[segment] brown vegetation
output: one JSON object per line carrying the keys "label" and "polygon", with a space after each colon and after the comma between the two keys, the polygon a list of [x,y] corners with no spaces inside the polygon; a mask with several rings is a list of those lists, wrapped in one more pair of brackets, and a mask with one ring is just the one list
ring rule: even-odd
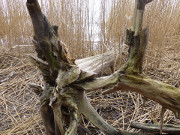
{"label": "brown vegetation", "polygon": [[[28,28],[32,28],[30,20],[24,5],[20,4],[20,0],[15,0],[18,2],[7,0],[8,4],[8,8],[7,8],[9,15],[5,14],[4,4],[0,1],[2,8],[0,8],[0,38],[4,38],[7,37],[7,45],[0,47],[0,96],[0,111],[0,133],[4,135],[9,134],[40,134],[44,132],[41,120],[38,114],[39,105],[38,104],[38,99],[34,93],[29,90],[28,83],[35,82],[40,84],[43,82],[39,72],[29,61],[25,53],[30,49],[26,46],[24,51],[21,46],[15,51],[12,52],[13,49],[8,49],[17,44],[31,44],[31,38],[33,31]],[[180,60],[179,23],[178,25],[180,12],[178,6],[179,2],[173,4],[168,0],[164,0],[160,2],[155,1],[147,7],[145,17],[144,25],[150,26],[151,33],[150,42],[148,49],[143,71],[147,75],[158,80],[160,80],[178,87],[180,86]],[[100,91],[96,92],[89,92],[88,94],[91,102],[98,111],[109,123],[118,128],[133,131],[127,123],[134,121],[147,122],[151,121],[155,123],[159,123],[160,111],[160,105],[156,104],[152,101],[148,101],[143,105],[142,98],[140,95],[133,93],[119,92],[112,94],[103,96]],[[73,2],[69,0],[60,0],[56,2],[44,3],[41,1],[43,11],[49,3],[51,12],[47,12],[47,16],[52,24],[56,24],[60,26],[59,31],[59,36],[69,47],[74,58],[78,58],[88,56],[94,54],[92,47],[91,40],[92,33],[88,32],[82,28],[91,26],[88,16],[88,8],[85,8],[87,13],[85,16],[84,12],[81,7],[82,6],[86,7],[82,1],[74,7]],[[119,37],[121,37],[127,21],[124,15],[130,16],[132,12],[133,6],[132,2],[127,0],[117,3],[113,3],[118,11],[112,9],[110,18],[106,24],[101,23],[106,31],[104,33],[107,41],[101,41],[108,44],[99,44],[99,50],[94,53],[102,52],[108,48],[105,46],[113,46],[109,41],[116,43],[120,43]],[[174,116],[171,111],[166,111],[164,119],[166,123],[180,123]],[[83,124],[87,127],[91,128],[93,126],[85,120]],[[64,5],[65,9],[60,5]],[[128,8],[132,6],[132,10]],[[153,10],[149,10],[150,6]],[[104,14],[105,11],[101,13]]]}

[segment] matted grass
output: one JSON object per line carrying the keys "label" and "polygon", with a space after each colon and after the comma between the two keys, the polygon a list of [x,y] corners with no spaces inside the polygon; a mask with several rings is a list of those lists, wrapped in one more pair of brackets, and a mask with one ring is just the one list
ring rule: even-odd
{"label": "matted grass", "polygon": [[[29,60],[26,52],[21,54],[9,51],[2,52],[3,49],[1,49],[0,58],[0,112],[0,135],[17,135],[28,134],[39,135],[44,133],[44,128],[39,113],[39,99],[29,88],[28,84],[33,82],[38,84],[42,84],[42,77],[39,70],[31,64]],[[131,128],[130,123],[134,121],[145,122],[159,123],[160,117],[161,106],[150,100],[148,100],[144,103],[141,95],[135,93],[129,92],[125,92],[121,91],[107,95],[102,95],[101,90],[94,92],[89,92],[88,95],[89,99],[92,104],[96,109],[101,116],[114,126],[119,129],[127,130],[133,132],[137,132],[137,130]],[[173,55],[170,50],[168,49],[170,51],[164,58],[165,60],[161,66],[162,68],[158,69],[152,68],[147,62],[144,66],[144,73],[152,78],[163,81],[167,83],[175,85],[178,88],[180,84],[180,80],[179,69],[180,65],[179,54]],[[164,118],[164,123],[180,124],[180,121],[176,119],[171,111],[166,111]],[[90,123],[86,120],[83,119],[83,124],[92,131],[93,134],[103,134]]]}
{"label": "matted grass", "polygon": [[[32,45],[31,40],[33,33],[30,18],[27,12],[24,0],[6,0],[7,8],[2,0],[0,2],[0,38],[4,45],[2,47],[0,42],[0,135],[21,135],[25,134],[30,135],[40,135],[44,133],[44,128],[39,113],[39,99],[30,89],[28,85],[30,83],[42,84],[42,77],[38,69],[30,63],[26,53],[34,52],[32,47],[26,46],[20,46],[14,47],[17,45]],[[131,23],[130,17],[133,13],[133,4],[132,0],[121,0],[120,3],[112,3],[112,9],[109,20],[107,17],[108,3],[102,3],[99,19],[89,17],[90,10],[88,4],[89,0],[80,1],[78,4],[71,2],[74,0],[56,0],[56,2],[52,0],[49,2],[43,0],[39,0],[42,8],[51,23],[59,26],[59,38],[67,44],[74,58],[80,58],[104,52],[120,43],[120,38],[123,34],[124,29]],[[179,16],[180,12],[179,8],[180,0],[175,0],[173,4],[167,3],[171,0],[154,0],[154,2],[148,5],[145,12],[144,22],[144,26],[150,26],[150,39],[143,67],[143,74],[153,78],[175,86],[179,88],[180,84],[180,32]],[[96,92],[89,92],[88,97],[92,104],[103,117],[105,119],[111,124],[117,128],[127,130],[133,132],[138,132],[130,127],[130,123],[134,121],[159,123],[161,106],[148,99],[143,105],[143,99],[139,94],[122,91],[108,95],[102,95],[100,90]],[[164,123],[180,124],[180,121],[176,119],[171,111],[166,111],[164,118]],[[94,129],[91,123],[83,119],[83,124],[91,130],[94,134],[103,134],[98,129]],[[97,34],[100,35],[101,42],[95,47],[93,45],[93,34]],[[118,64],[117,68],[125,61],[127,53],[125,53]],[[99,33],[93,33],[94,28],[95,30],[94,24],[98,25],[100,30]]]}

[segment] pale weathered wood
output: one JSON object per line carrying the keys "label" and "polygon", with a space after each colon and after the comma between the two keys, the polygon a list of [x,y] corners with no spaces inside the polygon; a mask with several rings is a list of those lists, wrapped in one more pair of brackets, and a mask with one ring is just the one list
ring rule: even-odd
{"label": "pale weathered wood", "polygon": [[[72,97],[77,105],[78,109],[79,107],[79,112],[81,113],[90,121],[97,127],[103,131],[105,133],[109,135],[115,135],[117,134],[122,135],[118,133],[121,133],[115,129],[115,128],[110,125],[97,113],[88,100],[85,92],[77,89],[78,90],[71,89],[73,88],[68,88],[67,94],[69,94],[69,95],[70,96],[74,96]],[[74,94],[70,94],[72,92],[73,93]]]}
{"label": "pale weathered wood", "polygon": [[[131,127],[144,130],[145,131],[156,133],[160,132],[160,126],[157,124],[140,123],[132,122]],[[180,133],[180,126],[176,125],[169,124],[165,124],[163,127],[162,131],[164,132],[162,133],[167,133],[175,135],[179,135]]]}
{"label": "pale weathered wood", "polygon": [[148,38],[149,32],[148,28],[142,30],[143,14],[145,7],[146,4],[152,1],[153,0],[136,0],[135,7],[134,22],[132,28],[128,30],[127,35],[128,39],[126,38],[128,44],[130,48],[129,56],[128,60],[120,70],[119,82],[120,82],[117,87],[115,87],[111,90],[104,93],[108,93],[111,91],[116,91],[120,88],[126,90],[134,91],[139,93],[146,97],[151,99],[159,103],[164,107],[171,110],[176,114],[179,114],[180,110],[180,89],[174,87],[152,79],[140,75],[142,71],[142,67],[143,59],[145,54],[146,48],[148,42]]}
{"label": "pale weathered wood", "polygon": [[134,36],[138,36],[140,31],[142,30],[143,16],[145,8],[145,5],[153,1],[154,0],[135,0],[134,16],[133,23],[133,24],[131,28],[133,32],[134,30]]}
{"label": "pale weathered wood", "polygon": [[170,85],[163,83],[159,81],[155,80],[142,76],[133,75],[129,75],[121,74],[119,70],[119,72],[115,72],[115,73],[109,76],[105,77],[96,78],[95,80],[79,84],[73,84],[79,88],[89,91],[90,90],[95,90],[101,88],[107,90],[103,92],[103,94],[107,94],[120,90],[131,91],[139,93],[146,97],[159,103],[165,107],[166,108],[171,110],[175,112],[180,112],[180,89],[174,87]]}
{"label": "pale weathered wood", "polygon": [[82,70],[86,72],[95,73],[97,74],[103,71],[108,68],[108,67],[113,66],[119,55],[118,52],[113,51],[109,51],[111,52],[108,52],[101,54],[85,58],[81,59],[79,59],[75,60],[75,64]]}
{"label": "pale weathered wood", "polygon": [[[35,46],[38,58],[32,56],[30,57],[33,63],[41,70],[43,77],[45,86],[40,97],[41,108],[40,109],[41,114],[46,131],[46,135],[73,135],[77,134],[77,130],[78,124],[80,120],[80,114],[82,114],[88,119],[96,126],[104,132],[109,135],[120,135],[124,133],[117,130],[106,122],[98,114],[95,110],[90,104],[86,96],[85,90],[75,88],[73,84],[77,83],[81,83],[86,80],[93,79],[97,73],[91,72],[86,72],[85,70],[81,70],[78,66],[74,65],[69,58],[67,50],[62,42],[59,42],[57,35],[57,30],[52,27],[46,18],[41,11],[39,4],[37,0],[27,0],[27,7],[33,24],[35,36],[33,42]],[[68,128],[67,130],[64,129],[65,123]],[[105,66],[106,69],[109,65],[109,64]],[[99,72],[100,68],[96,71]],[[69,114],[64,113],[68,112]],[[111,58],[107,57],[109,59]]]}
{"label": "pale weathered wood", "polygon": [[34,92],[34,94],[35,92],[37,96],[38,94],[38,96],[42,94],[43,90],[42,86],[32,83],[30,83],[29,86]]}
{"label": "pale weathered wood", "polygon": [[81,83],[74,83],[73,85],[78,88],[86,91],[93,91],[99,89],[108,89],[112,90],[112,88],[116,86],[117,84],[118,86],[119,80],[119,71],[116,71],[115,73],[109,76],[102,77],[96,78],[92,80]]}
{"label": "pale weathered wood", "polygon": [[[85,91],[88,90],[93,90],[101,88],[105,90],[104,94],[106,94],[120,90],[135,91],[159,103],[164,107],[178,113],[180,112],[180,90],[174,87],[152,79],[145,77],[141,75],[143,59],[148,41],[149,32],[148,28],[142,30],[142,26],[143,14],[146,4],[153,0],[136,0],[134,22],[132,28],[127,30],[127,36],[126,40],[130,48],[128,61],[116,72],[109,76],[99,78],[95,76],[110,66],[112,67],[118,55],[112,51],[99,55],[77,60],[73,63],[70,58],[67,50],[63,43],[58,40],[57,27],[51,26],[47,19],[42,13],[37,0],[27,0],[27,7],[32,20],[35,35],[33,43],[34,42],[38,58],[31,56],[33,63],[38,66],[42,73],[45,83],[45,87],[40,97],[41,105],[41,114],[48,135],[60,135],[69,134],[73,135],[77,134],[78,123],[79,123],[81,114],[83,115],[106,134],[111,135],[128,135],[129,133],[118,131],[104,120],[94,109],[88,101]],[[68,124],[68,128],[65,132],[64,125],[67,121]],[[63,113],[68,112],[69,114]],[[66,121],[64,124],[63,120]]]}
{"label": "pale weathered wood", "polygon": [[[122,90],[134,91],[139,93],[146,97],[155,101],[159,103],[165,107],[166,108],[172,110],[175,114],[179,114],[180,110],[180,89],[174,87],[158,81],[154,80],[151,79],[144,76],[140,75],[142,71],[143,58],[144,58],[146,48],[148,41],[149,29],[147,28],[143,30],[136,28],[136,24],[133,31],[133,29],[129,29],[127,32],[126,41],[128,44],[130,48],[129,57],[127,61],[119,70],[119,72],[117,72],[112,75],[105,77],[97,78],[92,81],[83,83],[81,84],[77,84],[77,86],[83,89],[88,90],[92,90],[100,88],[106,88],[104,89],[111,88],[107,91],[103,93],[105,94],[117,91],[121,89]],[[140,11],[144,12],[145,6],[148,3],[152,1],[152,0],[147,1],[145,0],[136,0],[136,7],[135,11],[142,10]],[[139,26],[142,25],[142,19],[137,18],[136,11],[135,13],[135,17],[134,19]],[[134,34],[137,29],[138,31],[138,35],[134,35]],[[92,67],[88,67],[86,71],[91,68]]]}

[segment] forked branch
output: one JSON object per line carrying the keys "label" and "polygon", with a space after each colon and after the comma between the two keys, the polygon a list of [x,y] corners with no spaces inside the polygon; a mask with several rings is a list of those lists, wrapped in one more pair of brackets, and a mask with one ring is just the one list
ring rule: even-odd
{"label": "forked branch", "polygon": [[[106,134],[111,135],[127,135],[130,133],[119,131],[110,125],[102,118],[99,115],[91,105],[88,100],[85,91],[98,89],[101,88],[105,90],[104,94],[105,94],[121,90],[135,91],[161,104],[166,108],[179,113],[180,111],[180,90],[174,87],[155,80],[150,79],[141,75],[143,61],[148,41],[149,29],[147,28],[142,30],[143,12],[146,4],[153,0],[136,0],[136,5],[133,24],[131,28],[127,30],[126,42],[130,49],[128,61],[116,72],[109,76],[97,78],[96,75],[102,70],[112,65],[114,61],[113,52],[109,52],[104,54],[83,59],[75,61],[75,64],[70,60],[68,52],[64,44],[58,40],[57,33],[57,27],[52,27],[41,11],[39,4],[37,0],[27,0],[27,7],[32,20],[35,35],[33,42],[35,46],[38,58],[32,56],[30,57],[34,64],[41,70],[44,80],[45,87],[42,90],[39,86],[33,85],[32,87],[40,92],[41,109],[40,109],[42,118],[45,126],[47,135],[62,135],[66,134],[73,135],[77,134],[78,123],[79,123],[81,114],[83,115]],[[64,112],[69,113],[68,118],[63,115]],[[63,126],[68,126],[67,132]]]}
{"label": "forked branch", "polygon": [[[119,134],[120,132],[103,120],[93,108],[88,101],[84,92],[84,90],[75,88],[73,84],[81,82],[85,80],[93,79],[96,73],[92,72],[87,72],[84,70],[82,70],[71,62],[68,56],[68,53],[63,43],[58,40],[57,33],[57,28],[51,26],[47,19],[41,11],[39,4],[37,0],[27,0],[27,7],[33,24],[35,36],[33,42],[35,46],[38,57],[30,56],[33,63],[41,70],[43,77],[45,86],[41,92],[37,91],[40,93],[41,109],[40,108],[42,118],[44,123],[47,135],[77,135],[77,130],[78,124],[80,120],[80,115],[82,114],[105,133],[111,135]],[[69,117],[65,117],[64,112],[69,113]],[[66,132],[64,126],[69,126]],[[34,85],[30,87],[40,88]]]}

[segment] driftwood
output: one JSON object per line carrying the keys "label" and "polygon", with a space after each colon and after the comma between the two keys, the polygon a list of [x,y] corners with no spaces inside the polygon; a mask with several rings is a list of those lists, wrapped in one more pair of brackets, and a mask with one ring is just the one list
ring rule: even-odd
{"label": "driftwood", "polygon": [[[137,123],[133,122],[131,125],[131,127],[139,129],[141,129],[148,132],[159,133],[160,131],[160,126],[157,124],[153,124],[143,123],[145,124],[141,123]],[[180,133],[180,126],[170,124],[166,124],[164,125],[163,126],[162,132],[163,131],[165,133],[167,133],[173,135],[179,135]]]}
{"label": "driftwood", "polygon": [[64,43],[59,41],[57,32],[58,26],[51,26],[47,19],[42,12],[37,0],[27,0],[27,7],[33,24],[34,32],[34,38],[33,42],[37,53],[37,57],[30,55],[31,61],[41,70],[44,80],[44,88],[34,84],[30,85],[33,89],[40,97],[41,107],[40,111],[45,127],[47,135],[76,135],[80,127],[79,123],[81,119],[80,115],[83,115],[97,127],[107,135],[126,135],[130,134],[123,131],[119,131],[110,125],[102,118],[99,115],[91,105],[88,100],[86,95],[86,91],[99,89],[100,88],[104,90],[104,94],[106,94],[120,90],[134,91],[161,104],[163,107],[171,110],[177,114],[180,112],[180,90],[174,87],[152,79],[145,77],[141,75],[143,60],[148,41],[149,30],[148,28],[142,29],[143,14],[146,4],[153,0],[136,0],[134,19],[132,28],[126,30],[126,44],[129,45],[129,57],[126,63],[120,69],[109,76],[101,77],[95,76],[107,68],[113,65],[116,58],[114,52],[109,52],[96,56],[74,61],[72,60]]}

